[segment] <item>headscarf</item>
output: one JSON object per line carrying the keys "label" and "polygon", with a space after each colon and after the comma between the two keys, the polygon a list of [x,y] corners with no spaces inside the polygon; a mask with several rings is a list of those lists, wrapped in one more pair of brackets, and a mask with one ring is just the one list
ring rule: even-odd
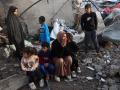
{"label": "headscarf", "polygon": [[63,40],[63,38],[66,33],[64,31],[60,31],[57,35],[57,39],[60,44],[63,45],[65,44],[66,46],[67,42],[67,37],[66,35],[66,39]]}

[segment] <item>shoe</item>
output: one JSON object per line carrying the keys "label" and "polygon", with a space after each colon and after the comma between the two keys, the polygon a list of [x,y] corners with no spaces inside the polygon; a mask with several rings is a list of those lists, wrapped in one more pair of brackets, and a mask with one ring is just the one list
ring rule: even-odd
{"label": "shoe", "polygon": [[69,76],[68,74],[67,79],[70,80],[72,79],[70,74]]}
{"label": "shoe", "polygon": [[77,73],[81,73],[81,71],[80,67],[77,67]]}
{"label": "shoe", "polygon": [[73,81],[72,77],[70,76],[72,75],[68,75],[67,77],[68,81]]}
{"label": "shoe", "polygon": [[55,80],[58,82],[60,82],[60,77],[56,76],[55,75]]}
{"label": "shoe", "polygon": [[72,71],[72,77],[74,78],[78,77],[77,76],[75,71]]}
{"label": "shoe", "polygon": [[41,79],[39,83],[39,86],[42,87],[44,86],[44,79]]}
{"label": "shoe", "polygon": [[35,84],[33,83],[35,82],[33,82],[29,83],[29,85],[30,89],[35,90],[36,88]]}

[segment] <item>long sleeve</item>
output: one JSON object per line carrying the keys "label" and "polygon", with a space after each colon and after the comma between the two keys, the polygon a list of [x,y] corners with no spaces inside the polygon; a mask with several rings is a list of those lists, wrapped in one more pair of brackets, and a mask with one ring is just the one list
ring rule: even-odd
{"label": "long sleeve", "polygon": [[98,22],[96,13],[94,13],[94,17],[95,23],[95,28],[97,31]]}
{"label": "long sleeve", "polygon": [[84,18],[82,14],[81,19],[81,21],[80,22],[82,30],[85,30],[84,25]]}
{"label": "long sleeve", "polygon": [[63,57],[64,55],[63,56],[64,52],[64,46],[63,48],[57,40],[55,40],[54,42],[53,40],[51,53],[52,57]]}

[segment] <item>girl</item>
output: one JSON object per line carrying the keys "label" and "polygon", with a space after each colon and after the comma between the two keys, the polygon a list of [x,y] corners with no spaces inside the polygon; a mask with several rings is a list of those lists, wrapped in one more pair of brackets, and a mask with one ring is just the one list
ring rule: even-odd
{"label": "girl", "polygon": [[21,66],[23,71],[26,71],[27,75],[29,79],[29,85],[31,89],[36,89],[36,87],[34,83],[35,83],[40,80],[40,74],[38,66],[39,66],[39,59],[37,55],[36,54],[36,49],[31,47],[25,47],[25,49],[23,51],[23,56],[21,60]]}

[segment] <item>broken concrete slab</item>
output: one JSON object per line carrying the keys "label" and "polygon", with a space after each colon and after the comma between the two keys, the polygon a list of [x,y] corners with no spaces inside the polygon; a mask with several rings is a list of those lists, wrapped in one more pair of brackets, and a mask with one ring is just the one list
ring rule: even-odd
{"label": "broken concrete slab", "polygon": [[16,74],[14,75],[2,80],[0,80],[0,90],[16,90],[22,86],[27,84],[28,82],[28,80],[26,76],[22,75],[18,74],[20,75]]}

